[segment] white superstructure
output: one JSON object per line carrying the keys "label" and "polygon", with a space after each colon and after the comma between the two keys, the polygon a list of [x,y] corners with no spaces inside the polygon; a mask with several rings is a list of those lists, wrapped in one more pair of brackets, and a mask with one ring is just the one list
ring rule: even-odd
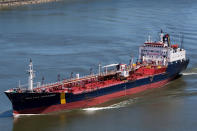
{"label": "white superstructure", "polygon": [[139,60],[140,60],[144,63],[150,63],[158,65],[166,65],[169,63],[167,62],[172,62],[180,60],[185,60],[186,58],[186,51],[183,49],[179,48],[177,44],[171,45],[170,43],[170,39],[168,34],[163,35],[165,34],[162,32],[161,31],[160,37],[160,41],[156,42],[152,42],[149,36],[148,42],[147,40],[144,44],[144,45],[139,48]]}
{"label": "white superstructure", "polygon": [[168,62],[171,62],[179,60],[185,60],[186,58],[186,51],[184,49],[178,48],[169,48],[168,51]]}

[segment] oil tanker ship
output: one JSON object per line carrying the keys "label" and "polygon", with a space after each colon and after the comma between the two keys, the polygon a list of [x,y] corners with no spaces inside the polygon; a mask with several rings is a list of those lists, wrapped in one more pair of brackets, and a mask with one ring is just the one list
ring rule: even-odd
{"label": "oil tanker ship", "polygon": [[161,31],[160,35],[160,40],[156,42],[153,42],[150,37],[148,39],[143,45],[139,47],[139,57],[135,63],[131,59],[129,64],[112,64],[104,66],[98,65],[98,74],[92,74],[82,77],[80,77],[77,73],[75,78],[71,78],[60,81],[54,83],[44,84],[37,83],[36,86],[33,82],[34,75],[33,64],[31,60],[29,66],[29,77],[27,86],[19,85],[19,87],[10,89],[4,92],[10,100],[12,104],[13,110],[13,115],[20,114],[43,114],[63,110],[68,110],[80,108],[84,108],[93,106],[110,101],[110,100],[141,92],[153,88],[159,88],[163,86],[180,74],[184,70],[186,69],[189,62],[189,60],[186,56],[186,51],[181,47],[177,44],[171,44],[169,34],[164,33]]}

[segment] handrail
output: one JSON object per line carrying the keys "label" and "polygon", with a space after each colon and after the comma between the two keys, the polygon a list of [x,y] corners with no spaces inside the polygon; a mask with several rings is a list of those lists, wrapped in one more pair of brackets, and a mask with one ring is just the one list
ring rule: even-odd
{"label": "handrail", "polygon": [[[57,85],[55,84],[59,85],[64,84],[68,84],[70,83],[82,81],[87,79],[96,78],[99,76],[104,76],[117,73],[118,72],[113,70],[111,71],[106,72],[108,73],[103,72],[99,74],[101,75],[97,74],[93,74],[82,76],[78,78],[72,78],[60,81],[49,83],[44,84],[39,86],[38,85],[39,82],[35,83],[32,84],[36,86],[33,87],[40,88],[50,88],[52,86]],[[26,84],[18,86],[20,89],[27,87],[28,87],[28,84]]]}

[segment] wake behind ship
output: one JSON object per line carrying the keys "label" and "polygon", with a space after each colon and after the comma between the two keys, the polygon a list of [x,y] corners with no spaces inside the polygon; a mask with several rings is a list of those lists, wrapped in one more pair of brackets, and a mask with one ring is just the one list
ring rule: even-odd
{"label": "wake behind ship", "polygon": [[158,42],[154,42],[149,38],[143,45],[139,47],[139,58],[135,63],[131,59],[129,64],[112,64],[104,66],[99,65],[98,70],[98,74],[92,74],[84,77],[80,77],[79,74],[76,74],[76,78],[72,78],[54,83],[46,84],[42,84],[38,83],[35,87],[33,82],[34,74],[32,61],[30,59],[29,70],[29,74],[28,89],[21,85],[17,88],[10,89],[4,92],[10,100],[12,104],[13,108],[13,114],[35,114],[48,113],[56,111],[90,107],[109,101],[113,99],[118,98],[137,93],[153,88],[158,88],[163,86],[180,74],[180,72],[186,69],[189,62],[189,59],[186,58],[186,51],[181,47],[177,44],[171,44],[169,34],[165,34],[161,31],[160,35],[160,39]]}

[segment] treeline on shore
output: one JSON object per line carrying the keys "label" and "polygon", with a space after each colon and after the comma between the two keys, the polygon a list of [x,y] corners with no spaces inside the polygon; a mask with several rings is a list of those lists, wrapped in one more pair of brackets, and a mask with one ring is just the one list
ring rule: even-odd
{"label": "treeline on shore", "polygon": [[17,6],[21,5],[34,4],[45,3],[46,2],[59,1],[57,0],[0,0],[0,8],[2,8],[12,6]]}

